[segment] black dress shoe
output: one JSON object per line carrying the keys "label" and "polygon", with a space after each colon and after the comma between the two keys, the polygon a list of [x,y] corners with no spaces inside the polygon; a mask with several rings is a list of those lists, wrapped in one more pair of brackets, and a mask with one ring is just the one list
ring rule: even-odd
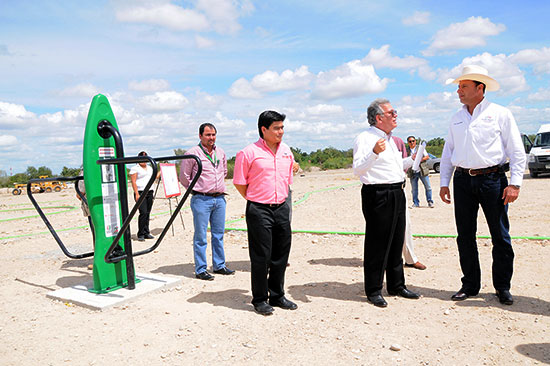
{"label": "black dress shoe", "polygon": [[283,296],[275,300],[269,300],[269,305],[282,308],[283,309],[292,310],[296,310],[297,308],[297,304],[287,299]]}
{"label": "black dress shoe", "polygon": [[145,238],[142,236],[138,236],[137,240],[140,241],[145,241]]}
{"label": "black dress shoe", "polygon": [[406,288],[403,288],[397,291],[389,291],[388,289],[388,293],[393,296],[397,295],[398,296],[409,299],[419,299],[420,297],[421,296],[417,293],[411,291]]}
{"label": "black dress shoe", "polygon": [[371,296],[367,296],[369,302],[378,307],[385,307],[387,306],[387,302],[385,300],[382,295],[373,295]]}
{"label": "black dress shoe", "polygon": [[144,237],[146,239],[154,239],[155,237],[149,233],[150,234],[145,234]]}
{"label": "black dress shoe", "polygon": [[214,276],[213,276],[206,271],[200,273],[195,275],[196,277],[197,278],[203,280],[210,281],[214,280]]}
{"label": "black dress shoe", "polygon": [[272,314],[274,310],[272,306],[271,306],[265,301],[264,301],[257,304],[253,304],[254,306],[255,311],[260,314],[265,316],[270,315]]}
{"label": "black dress shoe", "polygon": [[216,270],[214,270],[214,273],[224,275],[232,275],[236,272],[233,270],[231,270],[226,267],[223,267],[223,268]]}
{"label": "black dress shoe", "polygon": [[512,305],[514,301],[512,296],[509,290],[497,290],[496,293],[499,299],[499,302],[506,305]]}
{"label": "black dress shoe", "polygon": [[461,301],[466,300],[469,296],[465,291],[461,289],[453,295],[452,295],[451,299],[455,301]]}

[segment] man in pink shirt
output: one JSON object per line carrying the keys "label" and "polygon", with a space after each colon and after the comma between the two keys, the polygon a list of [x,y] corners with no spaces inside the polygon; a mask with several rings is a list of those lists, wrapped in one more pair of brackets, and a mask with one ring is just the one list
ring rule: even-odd
{"label": "man in pink shirt", "polygon": [[[190,204],[193,215],[194,231],[193,243],[196,278],[203,280],[213,280],[214,276],[207,272],[206,248],[207,244],[207,229],[209,222],[211,228],[212,264],[214,273],[224,275],[231,275],[235,272],[226,267],[223,240],[224,236],[226,207],[224,178],[227,174],[227,165],[226,156],[223,150],[215,144],[217,132],[215,126],[209,123],[204,123],[199,128],[199,144],[186,151],[186,154],[195,155],[202,161],[202,172],[192,192],[191,204]],[[183,159],[180,169],[180,183],[187,188],[199,169],[197,163],[194,159]]]}
{"label": "man in pink shirt", "polygon": [[289,216],[289,205],[285,203],[292,182],[294,157],[289,147],[282,141],[285,115],[274,111],[265,111],[259,115],[258,126],[260,139],[237,153],[234,171],[233,183],[241,195],[247,200],[246,211],[246,219],[248,230],[249,254],[251,263],[252,303],[256,312],[263,315],[272,315],[274,306],[291,310],[297,309],[297,305],[284,297],[284,277],[291,245],[291,228]]}

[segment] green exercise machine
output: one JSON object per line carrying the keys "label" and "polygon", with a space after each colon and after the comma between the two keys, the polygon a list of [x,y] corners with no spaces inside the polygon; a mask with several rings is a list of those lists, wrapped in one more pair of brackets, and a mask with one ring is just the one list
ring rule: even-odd
{"label": "green exercise machine", "polygon": [[[171,156],[155,158],[148,156],[124,157],[123,142],[115,118],[108,100],[104,95],[98,94],[92,99],[85,128],[83,148],[83,176],[33,179],[28,182],[27,189],[30,200],[65,255],[74,259],[79,259],[93,256],[93,287],[88,290],[95,293],[106,293],[121,288],[134,289],[138,280],[135,275],[134,264],[134,257],[152,252],[159,246],[168,230],[190,194],[202,171],[202,163],[196,155]],[[179,160],[182,159],[195,159],[199,169],[154,245],[144,250],[133,252],[130,228],[130,222],[147,196],[142,195],[130,211],[128,204],[128,182],[125,164],[148,162],[152,165],[153,173],[144,190],[148,191],[154,182],[158,172],[157,161]],[[64,244],[32,195],[31,188],[32,183],[51,181],[73,181],[78,195],[89,207],[94,246],[93,252],[78,254],[71,253]],[[84,179],[85,195],[78,189],[78,183]]]}

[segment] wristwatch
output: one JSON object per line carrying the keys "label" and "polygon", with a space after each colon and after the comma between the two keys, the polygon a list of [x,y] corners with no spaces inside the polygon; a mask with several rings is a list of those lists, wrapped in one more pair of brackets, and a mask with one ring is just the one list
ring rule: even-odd
{"label": "wristwatch", "polygon": [[518,185],[510,185],[518,189],[519,189],[522,187]]}

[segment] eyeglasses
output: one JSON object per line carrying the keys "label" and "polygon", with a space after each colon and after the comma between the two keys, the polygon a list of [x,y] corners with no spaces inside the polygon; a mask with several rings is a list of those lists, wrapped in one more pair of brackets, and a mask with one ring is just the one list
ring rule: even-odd
{"label": "eyeglasses", "polygon": [[389,111],[383,112],[383,114],[387,114],[386,113],[392,116],[396,117],[397,115],[397,110],[394,109]]}
{"label": "eyeglasses", "polygon": [[415,142],[415,140],[409,140],[406,142],[410,143]]}

